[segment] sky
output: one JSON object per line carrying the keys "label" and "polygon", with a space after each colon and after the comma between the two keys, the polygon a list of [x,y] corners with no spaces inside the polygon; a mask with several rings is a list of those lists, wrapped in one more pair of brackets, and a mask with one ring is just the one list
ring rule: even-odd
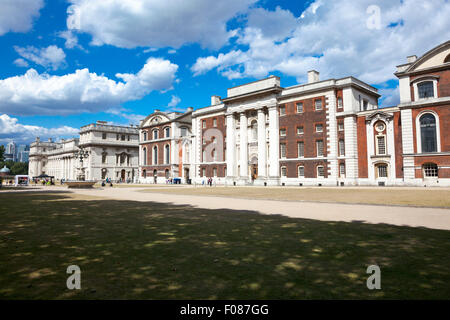
{"label": "sky", "polygon": [[30,143],[37,136],[56,139],[76,137],[81,126],[101,120],[120,125],[136,124],[156,109],[167,111],[184,111],[189,107],[198,108],[208,106],[212,95],[226,96],[226,88],[274,75],[280,76],[283,88],[306,82],[307,71],[314,69],[320,72],[321,80],[353,76],[378,88],[382,96],[379,106],[384,107],[399,104],[398,82],[394,74],[397,65],[406,63],[406,56],[419,55],[450,39],[450,0],[312,0],[308,1],[230,0],[0,0],[0,145],[13,140],[17,143]]}

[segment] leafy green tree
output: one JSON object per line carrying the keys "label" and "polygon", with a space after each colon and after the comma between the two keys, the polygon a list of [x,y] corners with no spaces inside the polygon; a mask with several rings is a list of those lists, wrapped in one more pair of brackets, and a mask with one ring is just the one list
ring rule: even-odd
{"label": "leafy green tree", "polygon": [[0,162],[1,164],[4,160],[4,157],[5,149],[4,145],[0,145]]}

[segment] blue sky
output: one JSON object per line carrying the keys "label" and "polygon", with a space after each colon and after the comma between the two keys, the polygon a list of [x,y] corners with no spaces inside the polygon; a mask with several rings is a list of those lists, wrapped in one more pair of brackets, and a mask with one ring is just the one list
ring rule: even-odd
{"label": "blue sky", "polygon": [[281,77],[281,84],[285,87],[305,82],[307,70],[316,69],[321,73],[321,79],[354,76],[379,88],[382,95],[381,106],[390,106],[398,103],[398,83],[394,75],[395,66],[406,62],[406,56],[415,54],[419,56],[439,44],[450,39],[450,4],[448,0],[433,0],[427,1],[409,0],[353,1],[349,0],[281,1],[234,0],[220,1],[196,0],[0,0],[0,144],[13,140],[20,143],[31,142],[35,136],[58,138],[76,136],[79,127],[98,120],[105,120],[117,124],[136,123],[155,109],[183,111],[188,107],[200,108],[209,105],[211,95],[225,96],[227,88],[274,74]]}

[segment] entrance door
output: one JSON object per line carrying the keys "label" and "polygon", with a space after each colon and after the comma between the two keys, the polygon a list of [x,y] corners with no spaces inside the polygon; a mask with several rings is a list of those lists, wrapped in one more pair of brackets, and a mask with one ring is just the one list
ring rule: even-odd
{"label": "entrance door", "polygon": [[121,180],[124,181],[125,181],[125,175],[126,171],[124,169],[122,170],[121,171]]}
{"label": "entrance door", "polygon": [[251,167],[251,175],[252,181],[257,179],[258,175],[258,168],[257,164],[252,164]]}
{"label": "entrance door", "polygon": [[186,168],[185,167],[184,174],[186,181],[189,179],[189,170],[190,169]]}

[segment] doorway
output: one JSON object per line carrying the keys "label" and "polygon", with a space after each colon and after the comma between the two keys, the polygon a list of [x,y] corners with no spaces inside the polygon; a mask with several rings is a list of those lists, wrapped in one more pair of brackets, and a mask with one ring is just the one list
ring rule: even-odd
{"label": "doorway", "polygon": [[125,181],[125,174],[126,172],[123,168],[121,171],[121,181]]}

